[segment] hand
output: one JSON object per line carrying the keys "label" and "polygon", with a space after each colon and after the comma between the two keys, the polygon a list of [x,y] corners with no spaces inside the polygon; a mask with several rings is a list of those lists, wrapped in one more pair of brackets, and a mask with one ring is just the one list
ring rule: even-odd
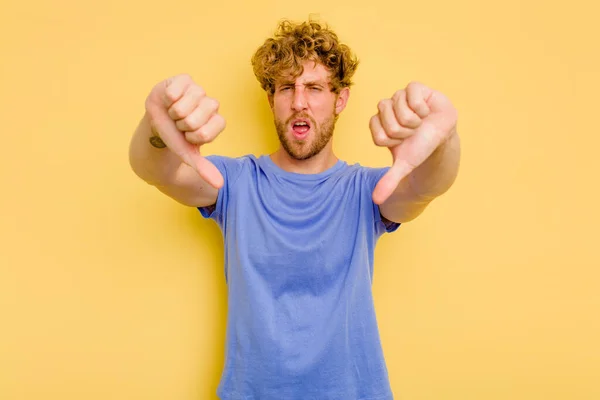
{"label": "hand", "polygon": [[183,74],[168,79],[159,83],[154,87],[146,100],[146,110],[150,118],[151,130],[159,136],[170,150],[179,156],[184,163],[194,168],[205,181],[217,189],[223,186],[223,178],[220,172],[213,164],[200,154],[200,146],[213,141],[225,127],[225,119],[218,113],[219,103],[215,99],[208,97],[203,89],[193,81],[189,75]]}
{"label": "hand", "polygon": [[379,112],[371,118],[369,125],[375,145],[388,147],[392,154],[393,162],[392,166],[384,176],[378,182],[373,193],[373,201],[377,204],[382,204],[395,190],[401,181],[423,162],[456,131],[457,112],[449,100],[441,93],[433,90],[418,82],[410,82],[406,88],[398,91],[391,98],[380,101],[378,105]]}

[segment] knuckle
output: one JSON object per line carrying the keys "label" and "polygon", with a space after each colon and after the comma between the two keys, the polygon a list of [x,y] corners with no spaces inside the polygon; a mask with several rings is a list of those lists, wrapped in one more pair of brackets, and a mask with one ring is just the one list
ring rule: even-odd
{"label": "knuckle", "polygon": [[192,132],[188,132],[187,135],[195,142],[193,143],[200,144],[207,143],[211,141],[210,135],[203,126],[202,128],[196,130]]}
{"label": "knuckle", "polygon": [[375,133],[378,128],[377,128],[378,126],[377,115],[375,115],[371,117],[369,121],[369,128],[371,132],[372,135],[375,135]]}
{"label": "knuckle", "polygon": [[383,146],[385,142],[386,138],[386,137],[385,133],[381,130],[380,130],[372,132],[372,134],[374,143],[378,146]]}
{"label": "knuckle", "polygon": [[191,143],[194,144],[201,144],[201,143],[196,133],[194,132],[186,132],[185,135],[186,140]]}
{"label": "knuckle", "polygon": [[374,140],[375,138],[378,130],[376,125],[372,117],[369,124],[370,131],[373,138]]}
{"label": "knuckle", "polygon": [[411,102],[411,106],[415,108],[422,108],[426,106],[424,99],[420,98],[416,98]]}
{"label": "knuckle", "polygon": [[198,129],[199,125],[197,119],[194,114],[190,114],[183,119],[185,126],[188,130],[194,131]]}
{"label": "knuckle", "polygon": [[176,87],[172,86],[168,86],[165,90],[165,98],[171,102],[173,102],[177,100],[179,96],[179,94],[176,88]]}
{"label": "knuckle", "polygon": [[204,127],[198,130],[198,136],[203,143],[208,143],[212,141],[212,138],[209,131]]}
{"label": "knuckle", "polygon": [[377,145],[381,144],[378,142],[380,142],[379,135],[377,133],[373,132],[372,135],[373,142]]}
{"label": "knuckle", "polygon": [[211,110],[216,111],[219,109],[220,105],[219,101],[217,99],[211,98],[210,99],[210,104],[209,102],[210,108]]}
{"label": "knuckle", "polygon": [[194,85],[195,86],[190,86],[185,92],[183,96],[183,98],[191,99],[196,101],[196,102],[201,98],[200,94],[199,89],[198,87]]}
{"label": "knuckle", "polygon": [[407,126],[414,125],[417,121],[413,114],[405,110],[401,110],[398,115],[399,122],[404,126]]}
{"label": "knuckle", "polygon": [[191,90],[196,94],[199,98],[205,96],[206,93],[204,89],[200,86],[196,84],[194,84]]}
{"label": "knuckle", "polygon": [[389,142],[388,138],[384,135],[385,136],[380,137],[376,143],[378,146],[383,147],[387,147]]}
{"label": "knuckle", "polygon": [[186,116],[182,107],[181,102],[180,104],[179,102],[172,105],[169,110],[169,114],[172,118],[177,119],[182,119],[186,117]]}
{"label": "knuckle", "polygon": [[386,130],[386,134],[387,133],[391,135],[399,135],[401,132],[401,128],[399,124],[394,122],[394,123],[389,124],[389,125]]}
{"label": "knuckle", "polygon": [[211,119],[211,127],[213,127],[214,132],[219,133],[225,129],[226,125],[226,121],[223,116],[219,114],[215,114]]}
{"label": "knuckle", "polygon": [[187,73],[182,73],[175,76],[174,80],[180,81],[185,83],[193,81],[192,77]]}

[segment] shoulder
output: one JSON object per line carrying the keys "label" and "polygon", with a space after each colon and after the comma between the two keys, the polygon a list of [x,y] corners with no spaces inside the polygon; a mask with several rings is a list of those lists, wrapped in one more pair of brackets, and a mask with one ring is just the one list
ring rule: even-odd
{"label": "shoulder", "polygon": [[226,179],[235,179],[248,168],[247,167],[257,162],[257,158],[252,154],[241,155],[236,157],[219,155],[209,155],[205,157],[209,161],[214,164],[224,177]]}
{"label": "shoulder", "polygon": [[348,168],[346,168],[345,172],[350,175],[355,177],[361,179],[363,183],[373,189],[381,177],[388,171],[390,167],[374,167],[361,165],[360,163],[354,163],[352,164],[348,164]]}
{"label": "shoulder", "polygon": [[215,164],[221,165],[225,167],[231,167],[240,166],[257,161],[257,157],[252,154],[246,154],[246,155],[231,157],[233,156],[213,155],[209,155],[204,157]]}

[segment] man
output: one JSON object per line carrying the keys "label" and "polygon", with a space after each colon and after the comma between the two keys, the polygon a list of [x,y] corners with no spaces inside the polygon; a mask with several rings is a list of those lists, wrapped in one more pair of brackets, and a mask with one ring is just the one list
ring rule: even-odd
{"label": "man", "polygon": [[375,243],[381,235],[418,216],[431,201],[449,189],[458,171],[460,147],[456,130],[457,112],[445,96],[415,81],[378,104],[378,111],[369,122],[375,145],[389,147],[393,160],[392,168],[372,168],[347,164],[335,156],[332,147],[333,126],[349,100],[351,79],[358,62],[347,46],[340,43],[335,33],[315,22],[296,24],[284,20],[273,37],[265,41],[252,58],[255,75],[266,92],[281,145],[273,154],[254,157],[201,156],[199,147],[214,140],[226,125],[218,110],[219,104],[187,75],[179,75],[156,84],[146,100],[146,112],[132,139],[129,159],[136,175],[182,204],[197,207],[203,216],[216,220],[223,232],[225,247],[225,269],[228,288],[228,316],[225,365],[218,391],[221,399],[302,400],[311,399],[384,400],[393,399],[379,337],[371,289]]}

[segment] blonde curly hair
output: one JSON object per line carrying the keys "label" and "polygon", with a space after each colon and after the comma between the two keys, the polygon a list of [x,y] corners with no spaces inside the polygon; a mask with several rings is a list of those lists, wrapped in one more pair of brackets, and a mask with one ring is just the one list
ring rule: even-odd
{"label": "blonde curly hair", "polygon": [[251,60],[254,73],[262,88],[271,95],[274,93],[276,80],[290,75],[294,79],[301,75],[303,71],[302,62],[307,61],[314,61],[322,64],[331,72],[331,89],[335,94],[345,87],[350,87],[353,83],[351,79],[359,63],[356,57],[347,45],[340,43],[336,34],[328,27],[316,21],[310,21],[299,23],[283,20],[279,24],[273,37],[267,39],[256,51]]}

